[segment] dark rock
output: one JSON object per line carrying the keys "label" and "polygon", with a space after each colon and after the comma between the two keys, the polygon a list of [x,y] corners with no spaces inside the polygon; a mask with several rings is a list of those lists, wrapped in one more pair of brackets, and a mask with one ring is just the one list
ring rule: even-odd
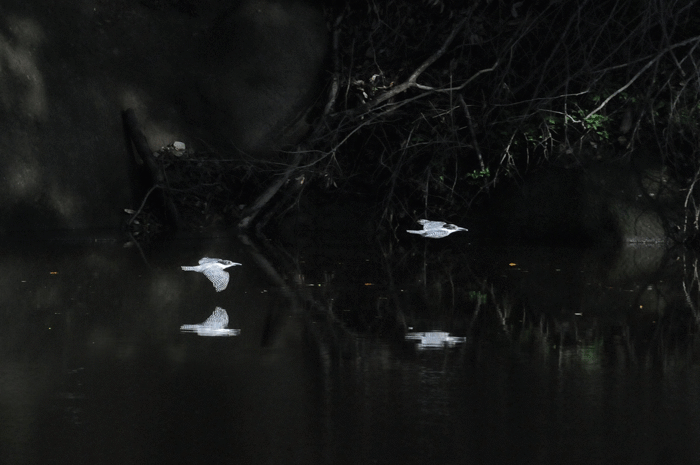
{"label": "dark rock", "polygon": [[130,184],[134,171],[124,138],[121,116],[124,109],[133,108],[153,151],[179,140],[194,149],[203,148],[238,157],[242,148],[249,157],[290,142],[300,133],[294,125],[310,95],[320,91],[318,77],[326,48],[322,13],[298,1],[244,0],[214,28],[216,21],[232,3],[224,0],[201,0],[195,12],[181,12],[184,2],[157,2],[158,9],[140,0],[70,1],[29,2],[9,0],[0,5],[0,121],[4,121],[0,137],[0,197],[0,232],[44,229],[118,228],[125,219],[124,208],[136,209],[143,198],[144,187]]}
{"label": "dark rock", "polygon": [[562,168],[551,168],[543,169],[526,179],[520,186],[508,189],[488,206],[488,213],[494,221],[493,227],[494,235],[508,241],[560,243],[579,245],[629,243],[663,243],[670,238],[673,227],[680,220],[679,208],[682,204],[682,196],[675,184],[666,176],[661,168],[648,167],[640,168],[622,165],[602,164],[583,168],[568,169]]}

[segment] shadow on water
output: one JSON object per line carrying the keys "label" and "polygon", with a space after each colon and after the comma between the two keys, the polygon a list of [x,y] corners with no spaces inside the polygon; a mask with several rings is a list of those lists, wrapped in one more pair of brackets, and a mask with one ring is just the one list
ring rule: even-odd
{"label": "shadow on water", "polygon": [[[403,245],[311,246],[298,253],[251,241],[168,242],[153,245],[143,252],[118,246],[45,243],[5,243],[2,255],[0,329],[0,463],[331,463],[602,463],[693,463],[700,454],[700,421],[697,325],[699,293],[697,258],[687,252],[649,247],[629,247],[618,250],[474,246],[461,238],[441,241],[415,240]],[[205,256],[231,259],[244,265],[230,269],[229,288],[218,294],[203,275],[179,270]],[[184,324],[204,322],[217,308],[228,312],[228,337],[204,337],[178,330]]]}

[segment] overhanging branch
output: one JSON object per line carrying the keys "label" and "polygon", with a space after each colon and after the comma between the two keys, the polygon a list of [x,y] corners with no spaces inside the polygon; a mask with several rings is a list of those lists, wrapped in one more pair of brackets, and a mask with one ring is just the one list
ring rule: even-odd
{"label": "overhanging branch", "polygon": [[459,32],[464,26],[468,18],[466,16],[456,24],[440,48],[420,65],[410,76],[406,81],[396,86],[359,108],[357,114],[365,113],[385,101],[413,87],[418,87],[417,79],[420,75],[437,60],[444,55]]}

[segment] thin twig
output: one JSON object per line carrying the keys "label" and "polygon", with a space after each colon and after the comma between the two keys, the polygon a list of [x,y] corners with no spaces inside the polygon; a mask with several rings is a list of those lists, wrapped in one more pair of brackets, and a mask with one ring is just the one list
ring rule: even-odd
{"label": "thin twig", "polygon": [[375,99],[360,107],[360,113],[368,111],[385,101],[392,98],[398,94],[418,85],[416,81],[423,72],[443,55],[444,55],[458,33],[464,26],[468,18],[466,16],[456,24],[443,44],[438,50],[421,64],[410,76],[408,80],[394,87],[390,90],[384,93]]}
{"label": "thin twig", "polygon": [[607,98],[596,108],[587,115],[585,116],[584,120],[588,120],[592,116],[599,112],[603,108],[616,96],[628,88],[633,83],[649,68],[653,65],[667,53],[674,49],[691,43],[700,41],[700,36],[697,36],[677,43],[666,48],[660,52],[652,59],[622,87],[617,90]]}
{"label": "thin twig", "polygon": [[339,88],[340,74],[339,42],[340,32],[341,32],[339,27],[343,17],[341,13],[335,20],[332,44],[333,50],[333,66],[334,68],[328,100],[324,109],[323,115],[326,116],[330,113],[336,101]]}
{"label": "thin twig", "polygon": [[144,197],[140,206],[127,223],[127,225],[131,225],[133,222],[141,212],[145,205],[147,200],[150,195],[156,188],[160,188],[162,186],[157,185],[153,185],[149,190]]}
{"label": "thin twig", "polygon": [[[694,191],[695,185],[700,177],[700,168],[695,173],[691,184],[688,190],[684,203],[685,218],[684,221],[684,234],[687,234],[688,212],[688,204],[691,198]],[[696,222],[695,226],[697,231],[697,206],[696,209]]]}
{"label": "thin twig", "polygon": [[468,122],[473,142],[479,161],[482,172],[485,172],[485,166],[480,149],[479,148],[478,142],[468,107],[461,94],[458,94],[458,101],[464,112]]}
{"label": "thin twig", "polygon": [[242,214],[242,218],[238,225],[241,230],[247,229],[264,206],[270,201],[283,185],[290,177],[299,164],[301,158],[301,154],[296,154],[293,161],[289,165],[287,169],[283,175],[279,177],[277,181],[270,185],[266,191],[262,193],[251,206]]}

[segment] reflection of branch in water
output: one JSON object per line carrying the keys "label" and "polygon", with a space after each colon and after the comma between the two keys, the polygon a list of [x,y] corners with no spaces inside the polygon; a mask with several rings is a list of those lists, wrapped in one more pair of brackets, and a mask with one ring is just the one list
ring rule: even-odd
{"label": "reflection of branch in water", "polygon": [[683,264],[684,278],[682,281],[684,294],[688,305],[691,309],[695,318],[696,324],[700,322],[700,313],[690,294],[692,290],[693,286],[697,286],[700,291],[700,280],[698,270],[698,262],[697,258],[693,260],[692,266],[692,276],[689,286],[686,282],[685,277],[688,276],[688,265],[686,257],[686,253],[683,256]]}
{"label": "reflection of branch in water", "polygon": [[[294,260],[284,249],[276,247],[268,242],[254,242],[249,236],[239,235],[240,240],[248,246],[250,255],[258,265],[289,301],[291,313],[299,316],[298,322],[314,320],[304,327],[318,344],[319,355],[337,353],[338,348],[344,352],[348,351],[355,352],[358,341],[358,334],[350,330],[342,319],[336,315],[333,298],[329,297],[323,301],[316,299],[310,289],[303,285],[304,273],[300,268],[298,261]],[[263,337],[263,345],[269,345],[269,341],[280,326],[288,324],[290,318],[280,318],[278,312],[271,311],[267,318],[265,333]],[[297,286],[291,287],[283,277],[288,275]],[[328,285],[332,279],[332,274],[326,273],[325,278]],[[325,285],[320,288],[325,291],[329,286]],[[323,316],[319,324],[319,315]]]}
{"label": "reflection of branch in water", "polygon": [[[299,300],[297,294],[293,292],[279,273],[277,269],[259,249],[257,245],[250,237],[245,234],[239,234],[239,238],[243,244],[247,246],[249,254],[254,261],[258,266],[278,289],[284,297],[288,299],[289,305],[289,311],[293,314],[298,314],[300,309]],[[270,306],[271,310],[266,317],[266,322],[261,342],[263,346],[269,346],[278,329],[288,320],[279,318],[278,312],[274,312]],[[279,251],[263,241],[262,245],[269,256],[275,258],[278,267],[285,268],[286,262]]]}
{"label": "reflection of branch in water", "polygon": [[[437,250],[423,242],[422,247],[416,245],[405,253],[403,257],[396,260],[392,264],[385,260],[387,275],[399,272],[400,263],[408,261],[413,257],[420,260],[418,266],[409,267],[408,270],[417,269],[415,281],[419,284],[420,294],[427,308],[444,313],[447,308],[453,315],[458,308],[458,290],[466,290],[455,284],[455,267],[457,263],[450,249]],[[466,274],[471,277],[478,279],[467,265]],[[450,296],[444,293],[449,290]],[[458,274],[466,271],[461,269]],[[461,282],[461,275],[459,276]]]}
{"label": "reflection of branch in water", "polygon": [[489,290],[495,311],[496,310],[502,328],[506,335],[511,335],[510,329],[508,326],[507,322],[510,317],[511,307],[510,305],[503,305],[503,309],[499,304],[494,290],[494,286],[491,285]]}
{"label": "reflection of branch in water", "polygon": [[[287,285],[285,280],[279,274],[276,269],[259,249],[252,239],[246,234],[240,234],[238,236],[242,243],[248,247],[248,251],[253,259],[261,270],[265,272],[268,278],[283,291],[286,296],[293,298],[294,295]],[[271,246],[267,246],[266,251],[277,258],[279,258],[279,254],[274,251]],[[292,308],[295,313],[298,309],[298,307],[295,304]],[[294,304],[297,302],[291,302]]]}
{"label": "reflection of branch in water", "polygon": [[140,244],[139,243],[129,231],[128,235],[130,239],[130,241],[125,244],[124,247],[130,247],[135,246],[139,252],[140,255],[147,268],[150,269],[152,268]]}
{"label": "reflection of branch in water", "polygon": [[388,284],[387,289],[387,302],[390,298],[394,306],[394,319],[403,334],[407,331],[408,326],[404,312],[399,299],[399,294],[401,290],[397,287],[395,276],[389,258],[393,256],[393,249],[390,242],[387,249],[387,247],[384,243],[380,244],[383,269]]}

